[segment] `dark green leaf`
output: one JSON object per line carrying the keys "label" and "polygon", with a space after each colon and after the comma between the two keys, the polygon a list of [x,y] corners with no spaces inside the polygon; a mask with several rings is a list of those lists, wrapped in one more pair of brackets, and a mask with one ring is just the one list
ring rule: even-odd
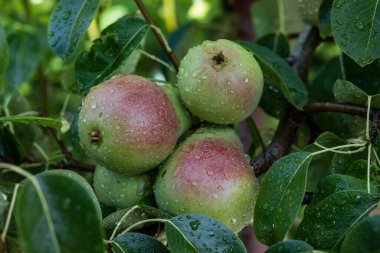
{"label": "dark green leaf", "polygon": [[[1,192],[0,197],[0,229],[3,230],[5,222],[6,217],[7,215],[7,211],[6,213],[9,204],[7,200],[4,197],[4,192]],[[10,194],[9,197],[11,197]]]}
{"label": "dark green leaf", "polygon": [[59,130],[61,128],[62,124],[60,120],[58,120],[50,118],[43,117],[27,116],[9,116],[5,117],[0,117],[0,122],[10,122],[28,124],[33,124],[42,126],[55,128]]}
{"label": "dark green leaf", "polygon": [[17,137],[11,133],[8,127],[0,127],[0,156],[7,157],[12,160],[16,162],[21,162],[22,158],[26,155],[25,150],[23,149],[21,144]]}
{"label": "dark green leaf", "polygon": [[40,59],[41,59],[44,48],[45,45],[41,42],[40,35],[38,30],[33,29],[29,31],[24,30],[13,33],[8,36],[9,52],[9,65],[5,74],[7,84],[12,86],[19,85],[28,80],[31,76],[35,70]]}
{"label": "dark green leaf", "polygon": [[309,252],[311,253],[313,251],[313,247],[305,242],[304,241],[294,240],[286,240],[288,241],[284,241],[277,243],[266,250],[265,253],[304,253]]}
{"label": "dark green leaf", "polygon": [[265,112],[274,117],[279,118],[283,115],[287,107],[288,103],[286,98],[285,98],[278,85],[267,78],[264,78],[264,85],[263,92],[262,96],[260,100],[260,106]]}
{"label": "dark green leaf", "polygon": [[323,0],[319,10],[319,29],[321,36],[321,37],[325,38],[330,36],[332,35],[331,20],[331,16],[333,1],[335,0]]}
{"label": "dark green leaf", "polygon": [[[367,180],[367,167],[368,165],[367,160],[356,160],[355,162],[351,163],[351,164],[346,173],[347,175],[351,176],[365,180]],[[370,168],[370,177],[371,183],[379,189],[380,189],[380,168],[376,165],[371,163]]]}
{"label": "dark green leaf", "polygon": [[169,253],[168,249],[160,242],[154,238],[150,236],[144,234],[138,233],[128,233],[119,236],[112,240],[112,248],[115,253]]}
{"label": "dark green leaf", "polygon": [[375,216],[369,217],[365,219],[360,222],[354,227],[352,229],[347,235],[345,239],[342,244],[342,248],[341,253],[365,253],[380,252],[380,214]]}
{"label": "dark green leaf", "polygon": [[95,195],[90,186],[82,177],[75,173],[67,171],[57,170],[43,172],[30,180],[25,181],[19,193],[15,208],[15,213],[18,229],[23,240],[26,252],[33,253],[43,252],[44,253],[71,253],[75,252],[88,253],[104,253],[100,208]]}
{"label": "dark green leaf", "polygon": [[9,60],[8,45],[5,32],[1,23],[0,24],[0,93],[3,86],[3,76],[6,69],[7,69]]}
{"label": "dark green leaf", "polygon": [[[307,191],[311,191],[314,192],[317,185],[320,179],[330,174],[332,159],[334,155],[347,156],[343,154],[336,154],[332,152],[326,152],[313,157],[310,163],[307,178]],[[341,145],[347,144],[347,142],[334,134],[329,132],[325,132],[318,136],[318,138],[314,141],[319,144],[329,148]],[[322,150],[321,148],[316,146],[314,143],[305,147],[302,151],[310,152],[314,152]]]}
{"label": "dark green leaf", "polygon": [[[370,211],[377,206],[378,199],[373,195],[367,194],[367,185],[366,181],[343,175],[336,175],[326,176],[321,180],[309,206],[305,210],[304,217],[297,231],[296,237],[307,242],[316,248],[320,249],[333,250],[339,249],[340,243],[349,230],[362,218]],[[377,188],[373,187],[371,189],[373,194],[378,194]]]}
{"label": "dark green leaf", "polygon": [[199,253],[208,252],[223,253],[227,252],[240,253],[246,253],[246,250],[243,244],[235,233],[228,227],[224,224],[209,217],[196,214],[187,214],[175,217],[166,222],[165,229],[169,247],[172,252],[191,253]]}
{"label": "dark green leaf", "polygon": [[349,81],[337,80],[334,85],[333,90],[336,102],[341,103],[346,103],[363,105],[367,105],[368,103],[368,95],[362,90]]}
{"label": "dark green leaf", "polygon": [[99,0],[60,0],[54,9],[49,20],[48,41],[50,46],[55,54],[63,58],[68,58],[73,54],[78,44],[81,37],[86,31],[95,15],[99,5]]}
{"label": "dark green leaf", "polygon": [[311,153],[307,152],[298,152],[283,157],[274,163],[263,179],[258,196],[254,213],[254,227],[257,239],[267,245],[271,245],[279,241],[283,240],[286,234],[297,215],[302,202],[306,186],[306,180],[308,168],[311,158]]}
{"label": "dark green leaf", "polygon": [[110,77],[127,59],[140,44],[149,30],[149,25],[142,19],[131,17],[125,17],[120,19],[115,23],[103,30],[99,39],[95,40],[93,45],[88,53],[82,53],[77,60],[75,68],[75,75],[76,81],[79,86],[82,93],[86,93],[90,88]]}
{"label": "dark green leaf", "polygon": [[266,48],[253,43],[239,41],[238,43],[254,54],[260,65],[263,71],[265,77],[266,77],[274,83],[278,84],[280,89],[289,102],[302,111],[303,106],[307,103],[308,98],[307,91],[305,85],[299,77],[294,71],[286,62],[273,52]]}
{"label": "dark green leaf", "polygon": [[266,35],[257,40],[257,43],[271,50],[275,53],[283,58],[285,58],[289,56],[290,52],[290,50],[287,37],[283,34],[279,32],[274,33]]}
{"label": "dark green leaf", "polygon": [[[150,206],[142,205],[138,205],[138,207],[133,209],[128,216],[124,219],[120,225],[118,230],[121,231],[125,230],[128,227],[140,221],[150,218],[157,218],[168,219],[172,217],[170,215],[160,210]],[[107,229],[114,229],[118,223],[123,217],[131,208],[119,210],[109,215],[103,219],[103,226]]]}
{"label": "dark green leaf", "polygon": [[343,51],[353,59],[362,67],[371,63],[375,60],[380,57],[380,48],[378,44],[380,37],[380,7],[379,0],[353,1],[339,0],[335,0],[333,4],[331,21],[332,25],[333,34],[336,42]]}

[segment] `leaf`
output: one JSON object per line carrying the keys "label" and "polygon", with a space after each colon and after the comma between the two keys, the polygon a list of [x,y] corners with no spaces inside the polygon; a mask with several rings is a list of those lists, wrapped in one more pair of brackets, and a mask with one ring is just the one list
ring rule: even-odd
{"label": "leaf", "polygon": [[[314,192],[320,179],[330,174],[332,159],[334,155],[338,155],[341,157],[347,157],[343,154],[336,154],[332,152],[326,152],[313,157],[309,165],[307,176],[307,186],[306,190]],[[330,132],[325,132],[320,134],[314,142],[329,148],[342,145],[347,144],[347,142],[334,134]],[[310,152],[315,152],[323,149],[313,144],[304,147],[303,151]]]}
{"label": "leaf", "polygon": [[284,241],[277,243],[266,250],[265,253],[302,253],[311,252],[313,251],[313,247],[305,242],[304,241],[294,240],[286,240],[288,241]]}
{"label": "leaf", "polygon": [[282,59],[277,55],[266,48],[253,43],[246,42],[242,41],[238,41],[238,43],[254,54],[260,65],[263,71],[265,77],[266,77],[273,82],[279,85],[280,89],[289,102],[294,105],[297,109],[302,110],[304,105],[307,103],[308,97],[307,91],[305,85],[299,77],[289,65]]}
{"label": "leaf", "polygon": [[300,14],[297,7],[298,3],[298,0],[288,0],[284,1],[272,0],[267,0],[263,1],[258,1],[253,4],[251,11],[253,19],[254,27],[259,38],[269,33],[274,33],[282,29],[280,25],[284,25],[284,30],[289,34],[297,34],[301,32],[304,24],[301,19]]}
{"label": "leaf", "polygon": [[[363,160],[357,160],[353,162],[347,170],[346,174],[360,179],[367,180],[367,164],[368,166],[367,160],[361,159]],[[371,183],[379,189],[380,189],[380,168],[375,164],[371,164],[370,167],[370,177]]]}
{"label": "leaf", "polygon": [[333,2],[335,0],[323,0],[319,10],[319,30],[322,38],[326,38],[332,35],[331,19],[331,15]]}
{"label": "leaf", "polygon": [[[6,200],[4,196],[5,193],[3,192],[1,192],[0,197],[0,229],[3,230],[7,214],[7,210],[9,205],[8,201]],[[9,195],[8,197],[10,197]]]}
{"label": "leaf", "polygon": [[[336,174],[325,177],[321,180],[309,206],[305,210],[304,217],[296,233],[296,238],[304,241],[319,249],[334,250],[338,249],[340,243],[349,230],[362,218],[370,211],[377,206],[378,199],[373,195],[367,194],[367,185],[366,181],[343,175]],[[376,188],[372,187],[371,192],[377,194],[378,192]]]}
{"label": "leaf", "polygon": [[277,33],[268,34],[264,36],[257,40],[257,44],[258,44],[267,48],[283,58],[289,57],[290,51],[288,40],[287,37],[283,34],[279,32],[275,32]]}
{"label": "leaf", "polygon": [[35,71],[40,60],[43,55],[45,49],[45,45],[41,39],[41,34],[40,27],[35,27],[35,28],[26,30],[18,31],[8,35],[9,55],[9,64],[5,74],[6,84],[12,86],[17,86],[30,79],[34,71]]}
{"label": "leaf", "polygon": [[[149,218],[157,218],[168,219],[172,217],[170,215],[160,210],[150,206],[142,205],[138,205],[138,207],[133,210],[122,222],[119,228],[119,231],[125,230],[128,227],[140,221],[145,220]],[[103,219],[103,226],[107,229],[114,229],[118,223],[123,217],[131,208],[119,210],[109,215]]]}
{"label": "leaf", "polygon": [[380,245],[379,241],[380,235],[380,214],[375,216],[369,217],[364,219],[355,226],[347,235],[345,239],[342,244],[341,253],[361,253],[380,252]]}
{"label": "leaf", "polygon": [[341,103],[346,103],[363,105],[367,105],[368,103],[368,95],[362,90],[349,81],[337,80],[334,85],[333,90],[336,102]]}
{"label": "leaf", "polygon": [[95,15],[99,5],[100,0],[60,0],[54,9],[49,19],[48,42],[54,53],[59,56],[65,59],[73,55],[82,35],[85,33]]}
{"label": "leaf", "polygon": [[284,239],[285,235],[296,217],[302,202],[306,186],[306,181],[308,168],[311,158],[311,153],[307,152],[297,152],[283,157],[274,163],[263,179],[257,199],[254,214],[254,227],[257,239],[268,246]]}
{"label": "leaf", "polygon": [[0,122],[10,122],[28,124],[32,124],[39,125],[45,127],[50,127],[55,128],[59,130],[61,128],[62,124],[60,120],[45,117],[25,116],[8,116],[4,117],[0,117]]}
{"label": "leaf", "polygon": [[8,157],[15,161],[19,163],[26,154],[26,153],[21,144],[19,140],[15,135],[11,133],[8,127],[0,127],[0,156],[7,157]]}
{"label": "leaf", "polygon": [[3,27],[1,23],[0,24],[0,93],[3,86],[3,76],[8,66],[9,58],[9,52],[8,45],[5,32]]}
{"label": "leaf", "polygon": [[168,249],[160,242],[153,237],[144,234],[138,233],[128,233],[119,236],[112,240],[112,248],[115,253],[169,253]]}
{"label": "leaf", "polygon": [[78,57],[75,68],[75,77],[76,81],[79,86],[82,93],[86,93],[90,88],[110,77],[128,58],[139,45],[146,35],[149,30],[149,25],[144,20],[133,17],[124,17],[119,20],[102,31],[100,39],[95,40],[89,52],[83,53]]}
{"label": "leaf", "polygon": [[224,224],[216,220],[209,217],[197,214],[187,214],[178,216],[171,219],[166,222],[165,229],[167,237],[167,241],[171,252],[192,253],[214,252],[217,253],[231,252],[238,253],[246,253],[246,250],[243,244],[235,233],[228,227]]}
{"label": "leaf", "polygon": [[95,195],[90,186],[80,175],[72,172],[60,170],[53,170],[44,172],[32,178],[25,181],[19,193],[15,208],[15,213],[17,225],[20,235],[24,243],[26,252],[33,253],[41,252],[46,253],[71,253],[75,252],[88,253],[104,253],[100,208]]}
{"label": "leaf", "polygon": [[333,34],[336,42],[341,49],[361,66],[367,65],[371,63],[375,60],[380,57],[380,49],[378,42],[380,39],[380,0],[353,1],[339,0],[334,0],[331,21]]}

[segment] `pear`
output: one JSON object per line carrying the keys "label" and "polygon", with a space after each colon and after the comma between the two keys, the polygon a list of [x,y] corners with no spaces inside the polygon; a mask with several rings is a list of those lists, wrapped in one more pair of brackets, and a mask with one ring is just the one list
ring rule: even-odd
{"label": "pear", "polygon": [[100,202],[113,207],[124,209],[132,206],[137,204],[146,196],[153,192],[152,187],[153,183],[151,177],[146,174],[142,174],[134,176],[129,176],[122,173],[114,172],[109,170],[102,166],[97,165],[95,170],[93,183],[95,192]]}
{"label": "pear", "polygon": [[240,122],[249,116],[257,106],[262,95],[263,87],[263,74],[259,65],[251,53],[241,46],[231,41],[222,39],[215,41],[206,41],[199,45],[189,50],[187,54],[181,62],[177,81],[177,85],[181,96],[185,104],[192,113],[198,117],[209,122],[220,124],[232,124]]}
{"label": "pear", "polygon": [[118,76],[92,88],[83,101],[78,122],[78,131],[81,145],[88,155],[101,165],[111,170],[132,175],[140,174],[156,167],[171,153],[181,133],[188,128],[190,120],[185,119],[188,115],[185,108],[175,102],[166,92],[163,88],[148,79],[139,76],[131,75],[129,76]]}
{"label": "pear", "polygon": [[154,186],[154,192],[157,204],[160,209],[174,215],[189,213],[195,213],[209,216],[223,222],[236,232],[253,221],[253,212],[257,190],[255,177],[242,150],[242,145],[237,135],[231,128],[208,128],[199,129],[182,143],[161,168]]}

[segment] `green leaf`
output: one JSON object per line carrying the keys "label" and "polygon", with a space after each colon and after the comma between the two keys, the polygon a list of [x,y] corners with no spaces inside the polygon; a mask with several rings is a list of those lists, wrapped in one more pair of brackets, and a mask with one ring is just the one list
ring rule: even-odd
{"label": "green leaf", "polygon": [[380,0],[353,1],[339,0],[334,0],[331,21],[333,33],[336,42],[342,50],[361,66],[367,65],[371,63],[375,60],[380,57],[380,49],[378,42],[380,39]]}
{"label": "green leaf", "polygon": [[284,241],[277,243],[266,250],[265,253],[304,253],[309,252],[311,253],[313,251],[313,247],[305,242],[304,241],[294,240],[286,240],[288,241]]}
{"label": "green leaf", "polygon": [[290,51],[288,40],[287,37],[283,34],[279,32],[275,32],[277,33],[268,34],[264,36],[257,40],[257,44],[258,44],[267,48],[283,58],[289,57]]}
{"label": "green leaf", "polygon": [[15,208],[15,213],[17,225],[20,235],[24,243],[26,252],[33,253],[39,252],[48,253],[71,253],[75,252],[88,253],[104,253],[100,208],[95,195],[90,186],[80,175],[72,172],[60,170],[53,170],[44,172],[24,182],[18,196]]}
{"label": "green leaf", "polygon": [[42,35],[41,34],[40,27],[35,27],[32,29],[18,31],[8,35],[9,55],[9,64],[5,76],[7,85],[14,86],[22,84],[24,82],[29,80],[36,69],[39,62],[45,50],[46,50],[44,41],[41,40]]}
{"label": "green leaf", "polygon": [[[3,230],[5,222],[5,219],[7,215],[7,211],[9,203],[8,202],[5,198],[4,196],[5,196],[3,191],[1,191],[0,198],[0,229]],[[11,197],[10,195],[7,197]],[[13,187],[12,191],[14,189]]]}
{"label": "green leaf", "polygon": [[157,218],[168,219],[172,217],[170,215],[156,208],[150,206],[142,205],[138,205],[137,208],[133,207],[116,211],[116,212],[112,213],[103,219],[103,225],[105,228],[110,230],[115,228],[117,224],[130,209],[134,208],[130,213],[121,223],[119,227],[118,231],[122,231],[134,224],[140,221],[145,220],[151,218]]}
{"label": "green leaf", "polygon": [[138,233],[128,233],[119,236],[112,240],[112,248],[115,253],[169,253],[168,249],[160,242],[153,237],[144,234]]}
{"label": "green leaf", "polygon": [[[367,180],[367,168],[368,164],[367,160],[361,159],[363,160],[356,160],[355,162],[351,163],[350,167],[348,168],[346,174],[360,179]],[[370,177],[371,183],[379,189],[380,189],[380,168],[375,164],[370,164]]]}
{"label": "green leaf", "polygon": [[9,52],[8,45],[5,32],[1,23],[0,24],[0,94],[4,83],[3,76],[8,66],[9,58]]}
{"label": "green leaf", "polygon": [[253,43],[246,42],[242,41],[238,41],[238,43],[254,54],[260,65],[263,71],[265,77],[266,77],[274,83],[278,84],[280,89],[288,101],[296,107],[297,109],[302,110],[304,105],[307,103],[308,97],[307,91],[305,85],[299,77],[289,65],[281,58],[270,50],[266,48]]}
{"label": "green leaf", "polygon": [[[304,217],[296,233],[296,238],[307,242],[316,248],[320,249],[333,250],[339,249],[339,246],[347,232],[362,218],[368,214],[368,213],[377,206],[378,198],[367,193],[367,185],[366,181],[348,176],[335,174],[326,177],[321,180],[310,204],[305,210]],[[371,189],[373,194],[378,194],[377,188],[373,187]]]}
{"label": "green leaf", "polygon": [[257,199],[254,214],[254,227],[257,239],[267,245],[271,245],[279,241],[283,240],[286,234],[297,215],[299,209],[302,203],[303,198],[306,186],[306,181],[308,168],[311,158],[311,153],[307,152],[297,152],[283,157],[274,163],[263,179]]}
{"label": "green leaf", "polygon": [[[338,155],[341,157],[347,157],[343,154],[336,154],[332,152],[326,152],[313,157],[309,165],[308,173],[307,178],[307,186],[306,190],[314,192],[320,179],[330,174],[332,159],[334,155]],[[347,144],[347,142],[334,134],[330,132],[321,133],[315,141],[317,143],[328,148],[342,145]],[[322,149],[314,144],[312,144],[305,147],[302,151],[310,152],[310,153],[322,150]]]}
{"label": "green leaf", "polygon": [[63,58],[67,58],[73,55],[82,35],[85,33],[97,11],[100,0],[62,0],[57,3],[49,19],[48,40],[50,46],[55,54]]}
{"label": "green leaf", "polygon": [[149,25],[144,20],[133,17],[124,17],[119,20],[102,31],[100,38],[94,41],[94,43],[89,52],[82,53],[77,60],[75,68],[75,77],[76,81],[79,86],[82,93],[86,93],[90,88],[110,77],[127,59],[140,44],[149,30]]}
{"label": "green leaf", "polygon": [[8,127],[0,127],[0,155],[4,157],[7,157],[19,163],[26,154],[26,153],[21,144],[19,140],[15,135],[11,133]]}
{"label": "green leaf", "polygon": [[246,250],[243,244],[235,233],[228,227],[224,224],[216,220],[206,216],[195,214],[187,214],[175,217],[167,221],[165,227],[166,234],[169,247],[172,252],[191,253],[213,252],[218,253],[230,252],[239,253],[246,253]]}
{"label": "green leaf", "polygon": [[0,117],[0,122],[10,122],[28,124],[32,124],[39,125],[45,127],[50,127],[58,129],[60,129],[62,125],[61,121],[59,120],[54,119],[45,117],[25,116],[7,116],[5,117]]}
{"label": "green leaf", "polygon": [[335,0],[323,0],[319,10],[319,30],[322,38],[326,38],[332,35],[331,19],[331,15],[333,2]]}
{"label": "green leaf", "polygon": [[367,105],[368,103],[368,95],[362,90],[349,81],[337,80],[334,85],[333,90],[336,102],[341,103],[346,103],[363,105]]}
{"label": "green leaf", "polygon": [[355,226],[347,235],[345,239],[342,244],[341,253],[363,253],[380,252],[380,245],[379,241],[380,235],[380,214],[375,216],[369,217],[364,219]]}
{"label": "green leaf", "polygon": [[[301,32],[304,25],[297,7],[299,0],[288,0],[284,1],[272,0],[266,0],[264,1],[258,1],[253,4],[251,10],[254,26],[258,37],[261,37],[267,34],[274,33],[282,29],[289,34],[297,34]],[[280,26],[284,26],[283,28]]]}

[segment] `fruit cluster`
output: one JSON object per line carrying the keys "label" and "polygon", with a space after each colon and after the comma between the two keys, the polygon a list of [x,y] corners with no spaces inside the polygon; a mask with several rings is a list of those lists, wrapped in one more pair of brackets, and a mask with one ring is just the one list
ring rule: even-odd
{"label": "fruit cluster", "polygon": [[[190,50],[181,63],[176,86],[165,83],[156,83],[139,76],[117,76],[91,89],[85,98],[80,112],[78,128],[81,146],[97,163],[94,179],[94,187],[99,200],[107,205],[119,208],[126,208],[138,203],[153,191],[158,208],[174,215],[189,213],[203,214],[219,220],[237,231],[252,220],[256,189],[255,178],[244,153],[239,137],[231,127],[222,124],[235,124],[250,116],[261,98],[263,86],[263,76],[260,68],[253,55],[236,43],[226,40],[219,40],[214,42],[208,41]],[[194,116],[214,125],[206,124],[198,129],[189,131]],[[154,173],[156,167],[160,172]]]}

